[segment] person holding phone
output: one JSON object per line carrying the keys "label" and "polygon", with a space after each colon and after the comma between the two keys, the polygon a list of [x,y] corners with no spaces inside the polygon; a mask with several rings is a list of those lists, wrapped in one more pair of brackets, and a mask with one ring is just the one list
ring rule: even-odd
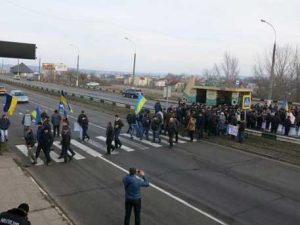
{"label": "person holding phone", "polygon": [[130,168],[129,170],[129,174],[123,178],[123,182],[125,190],[125,214],[124,225],[128,225],[130,224],[130,220],[132,208],[134,208],[135,220],[135,225],[140,225],[141,200],[141,196],[140,187],[149,187],[149,182],[143,170],[138,169],[134,168]]}

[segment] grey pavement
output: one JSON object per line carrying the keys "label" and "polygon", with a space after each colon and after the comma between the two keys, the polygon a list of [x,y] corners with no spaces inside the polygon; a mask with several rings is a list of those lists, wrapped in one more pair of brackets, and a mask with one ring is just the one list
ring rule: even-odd
{"label": "grey pavement", "polygon": [[[101,220],[98,224],[122,224],[124,213],[124,192],[121,179],[125,174],[119,167],[126,169],[132,166],[143,168],[153,184],[158,186],[161,190],[153,186],[147,189],[143,189],[142,214],[142,223],[146,225],[158,224],[175,225],[198,225],[223,224],[210,219],[209,215],[227,224],[236,225],[298,225],[300,220],[300,179],[300,171],[299,167],[258,156],[202,141],[178,144],[171,150],[167,148],[167,144],[163,143],[158,147],[122,136],[122,143],[133,150],[129,152],[124,149],[118,150],[116,155],[105,156],[105,142],[96,137],[105,135],[105,127],[108,121],[113,121],[113,115],[106,114],[87,107],[85,109],[91,123],[88,131],[93,141],[80,144],[73,143],[71,147],[85,158],[67,164],[56,162],[49,167],[43,165],[27,168],[30,173],[61,207],[76,224],[89,225]],[[12,118],[12,125],[9,133],[13,134],[9,139],[10,145],[23,164],[27,163],[26,158],[15,146],[23,144],[20,113],[34,109],[38,103],[42,108],[47,108],[50,114],[58,104],[58,97],[45,96],[28,90],[31,103],[18,105],[15,114]],[[71,127],[82,108],[72,102],[74,113],[70,116]],[[87,149],[102,155],[101,157],[95,157],[88,153]],[[52,152],[59,154],[60,150],[56,146]],[[72,133],[72,138],[77,140],[77,133]]]}
{"label": "grey pavement", "polygon": [[41,191],[37,185],[16,163],[12,158],[12,155],[9,153],[5,153],[0,156],[0,200],[0,212],[6,211],[9,209],[17,207],[21,203],[25,202],[29,204],[30,208],[29,219],[32,225],[38,224],[51,225],[66,225],[71,224],[65,218],[60,211],[56,209],[55,205],[49,201]]}

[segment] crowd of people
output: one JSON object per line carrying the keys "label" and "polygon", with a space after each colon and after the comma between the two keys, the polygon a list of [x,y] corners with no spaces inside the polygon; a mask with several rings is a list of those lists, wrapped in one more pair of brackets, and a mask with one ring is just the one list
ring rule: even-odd
{"label": "crowd of people", "polygon": [[300,135],[300,108],[294,105],[287,111],[276,104],[268,106],[265,104],[258,104],[252,105],[251,109],[246,112],[239,106],[220,105],[216,106],[208,106],[204,104],[195,103],[190,105],[180,101],[176,107],[171,106],[167,109],[163,109],[159,101],[154,105],[154,115],[148,110],[143,110],[137,114],[133,114],[129,113],[126,118],[128,123],[129,128],[127,132],[133,138],[134,134],[139,140],[144,138],[149,139],[149,133],[152,132],[152,142],[161,141],[160,134],[169,135],[169,140],[170,148],[173,148],[173,141],[177,142],[179,133],[184,136],[189,136],[192,142],[194,138],[201,139],[204,135],[211,136],[227,135],[229,126],[230,125],[238,127],[237,141],[241,142],[244,140],[246,128],[269,132],[290,135],[291,128],[295,128],[294,136]]}

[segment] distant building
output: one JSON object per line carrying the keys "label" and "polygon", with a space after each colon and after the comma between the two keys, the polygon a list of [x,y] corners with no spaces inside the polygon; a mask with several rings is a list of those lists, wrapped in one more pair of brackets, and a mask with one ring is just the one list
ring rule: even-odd
{"label": "distant building", "polygon": [[[135,76],[134,79],[133,86],[146,87],[151,86],[153,79],[151,77],[143,76]],[[124,79],[124,84],[127,85],[131,85],[132,83],[132,78],[133,80],[132,76],[130,76]]]}
{"label": "distant building", "polygon": [[23,63],[20,64],[15,66],[14,66],[10,68],[10,72],[15,75],[18,74],[22,77],[32,77],[33,75],[33,71]]}
{"label": "distant building", "polygon": [[160,79],[155,82],[155,87],[165,87],[167,82],[167,80],[165,79]]}

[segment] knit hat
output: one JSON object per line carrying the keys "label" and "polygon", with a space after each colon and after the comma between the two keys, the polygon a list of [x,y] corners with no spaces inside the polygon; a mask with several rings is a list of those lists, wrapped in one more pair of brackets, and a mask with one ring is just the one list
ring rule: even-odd
{"label": "knit hat", "polygon": [[26,215],[29,211],[29,205],[27,203],[23,203],[19,205],[18,208],[19,209],[20,209],[26,213]]}

